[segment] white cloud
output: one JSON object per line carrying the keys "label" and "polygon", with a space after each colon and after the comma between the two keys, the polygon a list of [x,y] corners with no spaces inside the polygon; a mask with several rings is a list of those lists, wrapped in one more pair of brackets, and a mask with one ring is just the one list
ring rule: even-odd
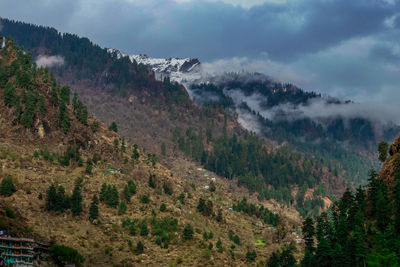
{"label": "white cloud", "polygon": [[41,55],[36,59],[36,63],[38,67],[51,67],[62,66],[64,63],[64,58],[61,56],[47,56]]}
{"label": "white cloud", "polygon": [[290,82],[296,84],[307,84],[313,79],[315,75],[311,73],[307,73],[307,75],[303,75],[302,71],[297,70],[291,65],[277,62],[270,59],[264,54],[257,59],[251,59],[247,57],[236,57],[228,59],[222,59],[211,62],[207,62],[202,64],[202,70],[206,73],[220,74],[226,72],[237,72],[242,71],[263,73],[273,78],[283,82]]}

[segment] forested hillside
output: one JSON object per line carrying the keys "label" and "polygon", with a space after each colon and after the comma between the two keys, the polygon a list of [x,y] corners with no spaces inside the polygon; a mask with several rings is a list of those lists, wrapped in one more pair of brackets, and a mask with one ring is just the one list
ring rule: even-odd
{"label": "forested hillside", "polygon": [[26,53],[11,40],[7,40],[0,51],[0,227],[13,237],[31,237],[50,246],[49,255],[45,254],[35,263],[39,266],[74,264],[78,266],[116,266],[159,265],[208,266],[213,263],[220,266],[233,265],[254,265],[265,262],[272,249],[276,249],[280,243],[293,241],[295,237],[292,233],[293,229],[298,229],[299,217],[293,208],[283,207],[273,201],[259,200],[227,179],[205,177],[206,171],[191,162],[186,163],[191,173],[182,176],[173,172],[170,167],[158,163],[156,155],[145,153],[143,148],[118,135],[118,124],[112,123],[107,127],[89,112],[76,93],[69,97],[72,89],[59,83],[47,68],[37,68],[30,54]]}
{"label": "forested hillside", "polygon": [[[321,209],[327,208],[323,198],[341,194],[346,185],[343,179],[343,173],[337,171],[341,166],[331,167],[329,162],[325,162],[311,156],[293,152],[288,148],[273,149],[258,137],[242,128],[228,108],[222,108],[218,105],[208,104],[200,107],[190,100],[184,87],[166,78],[162,82],[155,80],[153,73],[128,58],[111,54],[88,40],[71,34],[60,34],[55,29],[37,26],[3,19],[3,29],[2,34],[7,35],[23,45],[25,50],[30,51],[38,63],[41,56],[59,56],[65,59],[64,64],[50,67],[62,83],[71,86],[73,92],[79,93],[81,101],[100,119],[109,124],[114,121],[118,124],[118,131],[129,139],[133,139],[149,153],[157,155],[158,159],[171,164],[177,157],[200,162],[207,169],[227,178],[235,180],[237,184],[257,193],[259,199],[275,199],[287,205],[295,205],[302,215],[319,213]],[[295,91],[287,101],[303,102],[317,95]]]}
{"label": "forested hillside", "polygon": [[333,98],[327,98],[313,92],[307,92],[291,84],[283,84],[261,74],[241,73],[228,73],[223,75],[208,78],[206,83],[193,82],[190,88],[193,94],[205,107],[219,107],[236,114],[240,123],[249,130],[256,132],[260,136],[278,144],[286,143],[293,149],[303,153],[329,167],[331,171],[346,178],[348,185],[354,188],[366,182],[368,166],[377,166],[374,153],[379,140],[384,139],[392,142],[399,130],[399,126],[371,120],[356,113],[351,114],[349,106],[354,105],[354,103]]}
{"label": "forested hillside", "polygon": [[[400,266],[400,260],[400,162],[399,137],[390,148],[390,153],[388,157],[388,145],[384,142],[380,144],[379,158],[384,165],[380,173],[373,169],[369,169],[368,185],[364,188],[360,187],[354,192],[347,190],[339,201],[335,202],[330,209],[314,219],[309,217],[303,223],[302,229],[305,241],[305,254],[301,262],[300,266]],[[298,266],[291,254],[294,248],[289,247],[275,253],[268,261],[268,266]]]}

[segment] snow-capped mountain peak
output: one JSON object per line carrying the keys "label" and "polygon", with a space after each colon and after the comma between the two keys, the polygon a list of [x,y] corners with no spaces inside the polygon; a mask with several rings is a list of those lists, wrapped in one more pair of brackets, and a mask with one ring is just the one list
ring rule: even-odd
{"label": "snow-capped mountain peak", "polygon": [[126,57],[127,55],[132,62],[135,61],[139,64],[141,63],[149,68],[155,72],[156,78],[161,79],[166,76],[168,76],[173,80],[178,82],[182,82],[186,77],[192,74],[196,74],[200,72],[200,60],[193,58],[157,58],[153,58],[146,55],[138,54],[128,55],[123,53],[118,50],[110,48],[111,49],[106,50],[110,53],[116,54],[117,58]]}

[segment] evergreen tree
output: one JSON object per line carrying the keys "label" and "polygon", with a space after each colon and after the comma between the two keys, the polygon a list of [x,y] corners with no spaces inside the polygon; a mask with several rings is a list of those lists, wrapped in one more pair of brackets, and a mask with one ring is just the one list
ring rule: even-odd
{"label": "evergreen tree", "polygon": [[379,143],[378,148],[379,155],[379,159],[383,164],[386,161],[389,147],[387,142],[383,141]]}
{"label": "evergreen tree", "polygon": [[105,202],[107,198],[108,187],[106,183],[103,183],[101,188],[99,200],[102,202]]}
{"label": "evergreen tree", "polygon": [[148,183],[149,187],[153,188],[157,187],[155,185],[155,180],[154,182],[155,175],[151,174],[149,175],[149,179]]}
{"label": "evergreen tree", "polygon": [[382,182],[377,196],[376,209],[376,227],[382,232],[384,232],[389,224],[391,223],[391,205],[387,197],[386,187]]}
{"label": "evergreen tree", "polygon": [[16,189],[14,185],[11,177],[10,176],[6,176],[8,177],[2,179],[0,186],[0,195],[5,196],[11,196],[16,190]]}
{"label": "evergreen tree", "polygon": [[126,138],[122,137],[121,146],[121,150],[122,152],[126,152],[126,148],[125,139]]}
{"label": "evergreen tree", "polygon": [[223,220],[222,211],[223,210],[219,209],[218,212],[216,219],[218,222],[222,222]]}
{"label": "evergreen tree", "polygon": [[306,246],[306,250],[307,249],[311,252],[313,251],[314,245],[314,236],[315,232],[314,225],[312,218],[308,217],[304,220],[302,230],[303,233]]}
{"label": "evergreen tree", "polygon": [[9,106],[10,107],[14,105],[16,101],[17,96],[15,92],[15,88],[11,82],[8,82],[5,89],[4,100],[5,105]]}
{"label": "evergreen tree", "polygon": [[200,197],[199,202],[197,208],[197,210],[201,213],[203,213],[205,205],[205,200],[201,198]]}
{"label": "evergreen tree", "polygon": [[142,253],[144,250],[144,246],[142,242],[140,241],[139,240],[136,247],[136,251],[139,253]]}
{"label": "evergreen tree", "polygon": [[131,157],[133,159],[136,161],[139,159],[140,154],[139,154],[137,145],[135,143]]}
{"label": "evergreen tree", "polygon": [[121,201],[119,207],[118,214],[120,215],[125,214],[127,207],[124,201]]}
{"label": "evergreen tree", "polygon": [[247,251],[246,256],[246,260],[249,262],[254,262],[257,256],[256,252],[254,250],[252,251],[248,250],[250,251]]}
{"label": "evergreen tree", "polygon": [[192,225],[188,223],[185,227],[183,231],[183,240],[189,240],[193,239],[193,236],[194,232],[193,227]]}
{"label": "evergreen tree", "polygon": [[143,236],[147,236],[149,232],[148,229],[147,223],[146,220],[142,220],[140,227],[140,235]]}
{"label": "evergreen tree", "polygon": [[218,252],[221,253],[223,252],[223,248],[221,239],[219,238],[216,244],[217,249],[218,247]]}
{"label": "evergreen tree", "polygon": [[400,171],[398,171],[396,172],[395,181],[395,186],[393,192],[393,196],[394,200],[393,202],[394,222],[394,228],[397,235],[400,236]]}
{"label": "evergreen tree", "polygon": [[116,187],[117,186],[112,186],[109,190],[109,195],[107,201],[106,199],[106,204],[111,207],[117,207],[117,206],[119,202],[119,196],[118,191]]}
{"label": "evergreen tree", "polygon": [[93,162],[91,158],[88,158],[86,163],[86,167],[85,171],[87,174],[91,174],[92,172],[92,170]]}
{"label": "evergreen tree", "polygon": [[89,211],[89,218],[90,220],[94,220],[97,219],[99,214],[98,201],[97,195],[94,195],[92,199],[92,200]]}
{"label": "evergreen tree", "polygon": [[118,130],[116,122],[112,122],[110,126],[109,125],[109,130],[116,132],[118,132]]}
{"label": "evergreen tree", "polygon": [[82,199],[81,188],[80,184],[76,184],[74,188],[73,193],[70,200],[71,202],[71,210],[74,216],[79,216],[82,211]]}

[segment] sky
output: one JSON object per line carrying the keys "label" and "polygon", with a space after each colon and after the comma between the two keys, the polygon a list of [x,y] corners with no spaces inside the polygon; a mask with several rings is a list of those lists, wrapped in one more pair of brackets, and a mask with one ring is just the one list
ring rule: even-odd
{"label": "sky", "polygon": [[264,73],[282,82],[291,82],[305,89],[360,102],[377,102],[397,105],[400,98],[400,0],[0,0],[0,16],[6,18],[54,27],[60,31],[73,33],[90,38],[94,42],[104,47],[111,47],[130,54],[146,54],[153,57],[188,57],[199,58],[206,70],[216,72],[245,70]]}

